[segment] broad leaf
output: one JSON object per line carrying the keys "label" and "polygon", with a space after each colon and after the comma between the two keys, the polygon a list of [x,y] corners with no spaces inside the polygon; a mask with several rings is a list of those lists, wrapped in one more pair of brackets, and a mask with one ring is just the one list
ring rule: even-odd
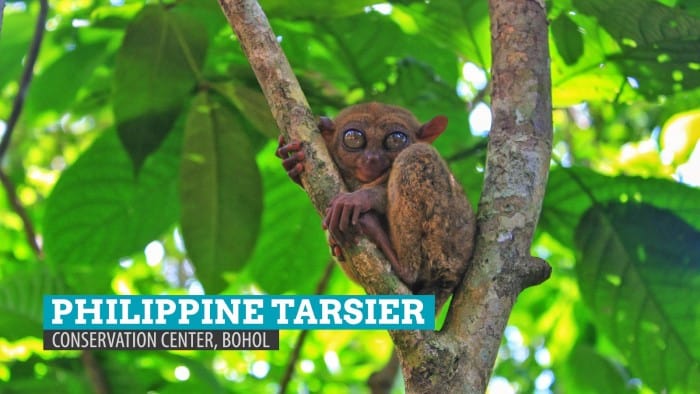
{"label": "broad leaf", "polygon": [[[401,59],[412,58],[432,66],[435,71],[445,83],[456,83],[459,69],[457,56],[454,52],[434,45],[429,39],[416,32],[405,34],[395,22],[387,16],[374,12],[361,15],[335,19],[329,22],[324,22],[316,26],[300,24],[282,24],[274,28],[283,37],[281,44],[286,54],[295,60],[293,64],[297,73],[319,83],[319,87],[325,95],[345,95],[344,99],[350,102],[359,100],[357,87],[364,89],[365,100],[369,100],[371,95],[381,91],[395,76],[395,66]],[[364,24],[367,28],[357,29],[358,24]]]}
{"label": "broad leaf", "polygon": [[227,98],[254,127],[261,134],[269,138],[276,139],[279,133],[275,120],[272,115],[270,107],[261,91],[249,88],[241,83],[236,84],[229,82],[213,84],[214,89]]}
{"label": "broad leaf", "polygon": [[569,65],[575,64],[583,54],[583,40],[581,32],[578,30],[578,26],[570,19],[566,13],[561,13],[551,24],[553,39],[557,50],[566,64]]}
{"label": "broad leaf", "polygon": [[700,385],[700,336],[697,331],[700,326],[700,294],[700,232],[669,212],[646,204],[620,203],[594,207],[587,211],[576,231],[576,243],[581,255],[576,267],[583,298],[594,313],[596,325],[609,336],[626,358],[632,371],[646,383],[658,391],[692,390]]}
{"label": "broad leaf", "polygon": [[465,2],[453,1],[435,1],[431,2],[412,2],[408,5],[396,7],[401,11],[400,16],[411,21],[404,23],[409,26],[416,25],[424,35],[436,45],[458,51],[460,55],[468,61],[476,64],[483,69],[489,69],[491,64],[488,10],[488,2],[472,1]]}
{"label": "broad leaf", "polygon": [[119,141],[116,132],[109,130],[96,140],[71,167],[64,171],[48,199],[44,221],[45,250],[48,257],[59,265],[115,264],[118,259],[140,250],[149,242],[156,238],[175,222],[178,214],[177,191],[177,175],[180,153],[181,133],[172,133],[158,151],[147,160],[138,178],[134,174],[130,160]]}
{"label": "broad leaf", "polygon": [[[82,44],[73,50],[69,51],[41,72],[33,82],[28,97],[28,111],[37,114],[47,111],[52,111],[61,116],[72,104],[79,89],[86,84],[95,69],[104,61],[107,54],[106,47],[109,43],[105,38],[92,43]],[[73,75],[67,79],[66,75]]]}
{"label": "broad leaf", "polygon": [[605,0],[575,0],[574,5],[582,12],[594,16],[599,22],[618,42],[622,50],[620,53],[609,53],[610,59],[620,64],[624,75],[636,78],[641,92],[651,99],[657,96],[700,87],[700,73],[697,66],[700,61],[700,19],[687,14],[680,9],[669,7],[652,0],[627,0],[623,2],[613,2]]}
{"label": "broad leaf", "polygon": [[286,18],[297,18],[301,17],[314,19],[321,18],[329,18],[360,13],[364,11],[366,7],[377,3],[377,0],[355,0],[333,1],[301,0],[297,0],[293,2],[286,0],[263,0],[259,2],[267,15],[272,16],[280,16]]}
{"label": "broad leaf", "polygon": [[9,13],[3,9],[5,16],[2,20],[2,27],[0,39],[0,67],[0,86],[4,86],[10,81],[14,80],[19,81],[23,67],[22,59],[27,55],[36,20],[36,16],[26,13]]}
{"label": "broad leaf", "polygon": [[[700,190],[671,180],[625,176],[608,177],[582,167],[574,168],[555,168],[550,174],[539,227],[549,233],[566,245],[571,245],[573,238],[573,232],[581,217],[593,204],[592,198],[600,203],[633,201],[647,203],[670,211],[694,227],[700,230],[700,212],[697,208],[700,200]],[[593,194],[588,196],[587,191]]]}
{"label": "broad leaf", "polygon": [[567,361],[560,364],[561,368],[555,371],[558,378],[558,388],[563,392],[574,392],[580,394],[623,393],[633,393],[637,392],[629,382],[630,376],[623,376],[623,368],[604,357],[589,345],[580,342],[572,350]]}
{"label": "broad leaf", "polygon": [[43,294],[59,294],[65,292],[65,287],[56,275],[40,269],[30,270],[26,269],[4,278],[0,284],[0,323],[0,337],[11,341],[30,336],[41,337],[43,316],[42,310]]}
{"label": "broad leaf", "polygon": [[201,93],[194,99],[186,123],[183,157],[180,179],[180,197],[182,208],[181,227],[188,254],[195,267],[197,277],[209,293],[221,292],[227,286],[222,274],[227,271],[239,270],[247,260],[254,246],[258,234],[262,205],[261,182],[253,151],[246,135],[241,128],[240,122],[223,106],[211,100],[206,93]]}
{"label": "broad leaf", "polygon": [[176,13],[170,12],[160,6],[151,5],[145,7],[128,27],[115,63],[113,107],[120,139],[128,151],[136,170],[140,169],[146,157],[157,149],[174,124],[184,102],[197,82],[208,43],[206,29],[195,20]]}

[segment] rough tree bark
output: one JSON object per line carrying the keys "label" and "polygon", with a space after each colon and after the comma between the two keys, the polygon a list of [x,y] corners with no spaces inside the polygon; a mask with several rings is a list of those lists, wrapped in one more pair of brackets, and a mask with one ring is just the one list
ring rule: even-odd
{"label": "rough tree bark", "polygon": [[[544,261],[531,257],[529,251],[543,199],[551,153],[551,97],[546,12],[543,0],[489,0],[492,39],[493,65],[492,129],[490,133],[484,184],[477,217],[478,229],[475,252],[470,269],[456,292],[444,327],[440,332],[418,331],[390,331],[401,361],[407,393],[461,392],[480,393],[485,391],[496,358],[502,335],[516,297],[524,288],[541,282],[549,276],[550,268]],[[264,14],[255,0],[218,0],[253,68],[283,135],[304,141],[307,156],[305,172],[302,182],[317,210],[323,212],[331,198],[344,187],[319,134],[307,102],[273,33]],[[352,262],[351,269],[369,294],[408,294],[409,290],[391,273],[388,263],[372,243],[364,239],[354,248],[344,251]]]}

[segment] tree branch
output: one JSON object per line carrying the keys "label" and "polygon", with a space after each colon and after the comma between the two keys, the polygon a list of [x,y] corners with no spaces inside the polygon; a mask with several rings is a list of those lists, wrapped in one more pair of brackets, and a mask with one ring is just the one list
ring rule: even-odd
{"label": "tree branch", "polygon": [[477,217],[478,232],[473,262],[460,292],[456,294],[444,327],[461,343],[468,343],[464,347],[466,362],[460,364],[458,374],[466,376],[465,381],[473,383],[469,392],[484,392],[501,342],[501,337],[517,295],[526,287],[542,282],[549,276],[551,269],[544,261],[530,257],[530,246],[540,212],[547,180],[552,145],[551,88],[546,12],[543,0],[489,0],[491,24],[493,60],[492,129],[490,133],[484,184]]}
{"label": "tree branch", "polygon": [[[223,11],[238,38],[242,48],[256,76],[281,132],[287,140],[293,139],[303,141],[306,158],[304,162],[305,168],[301,178],[304,187],[317,211],[324,212],[332,197],[346,189],[336,168],[326,148],[306,99],[292,70],[275,36],[263,11],[255,0],[218,0]],[[351,264],[345,263],[369,294],[411,294],[410,290],[392,273],[390,265],[373,243],[361,236],[358,244],[343,251],[344,255]],[[406,332],[395,332],[397,336],[410,335]]]}
{"label": "tree branch", "polygon": [[48,10],[48,0],[40,0],[40,8],[31,45],[26,58],[25,65],[21,79],[18,92],[14,100],[11,113],[6,124],[6,129],[0,141],[0,164],[10,144],[11,137],[22,111],[25,100],[26,93],[33,77],[33,71],[38,55],[43,38]]}

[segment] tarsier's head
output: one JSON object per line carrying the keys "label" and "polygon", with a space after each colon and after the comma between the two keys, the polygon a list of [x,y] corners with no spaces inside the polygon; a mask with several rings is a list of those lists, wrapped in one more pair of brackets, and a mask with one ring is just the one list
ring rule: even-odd
{"label": "tarsier's head", "polygon": [[373,102],[349,107],[340,112],[333,122],[327,117],[321,117],[319,125],[327,146],[346,183],[353,190],[363,185],[383,182],[388,174],[394,160],[401,151],[411,144],[418,142],[432,143],[447,127],[447,118],[440,115],[421,125],[412,113],[400,107]]}

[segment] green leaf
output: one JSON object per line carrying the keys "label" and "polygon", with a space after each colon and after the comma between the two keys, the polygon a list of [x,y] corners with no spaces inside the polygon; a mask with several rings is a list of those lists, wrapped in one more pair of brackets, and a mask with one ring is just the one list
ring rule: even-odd
{"label": "green leaf", "polygon": [[698,331],[700,324],[700,287],[700,232],[669,212],[646,204],[616,204],[592,207],[586,213],[576,231],[576,244],[582,254],[576,268],[583,298],[594,313],[596,323],[613,341],[626,358],[632,371],[644,382],[658,391],[692,390],[700,387],[700,342]]}
{"label": "green leaf", "polygon": [[556,370],[558,385],[562,392],[573,392],[580,394],[617,393],[638,392],[628,383],[629,377],[622,374],[622,368],[603,356],[590,346],[580,342],[572,350],[567,361],[561,364],[561,368]]}
{"label": "green leaf", "polygon": [[186,248],[196,270],[196,275],[207,291],[211,293],[219,292],[227,286],[222,275],[225,271],[239,270],[250,256],[258,234],[262,209],[261,182],[253,151],[239,121],[221,105],[211,100],[206,93],[201,93],[195,99],[190,109],[186,124],[183,158],[180,176],[180,197],[182,208],[181,226]]}
{"label": "green leaf", "polygon": [[0,66],[0,87],[4,86],[9,82],[14,80],[19,81],[23,66],[22,59],[27,55],[36,22],[36,16],[29,12],[17,13],[12,13],[2,10],[5,14],[3,20],[0,38]]}
{"label": "green leaf", "polygon": [[321,218],[315,210],[303,190],[289,179],[283,169],[280,160],[274,157],[273,148],[260,153],[265,192],[262,225],[259,239],[247,269],[253,278],[265,292],[277,294],[293,291],[302,294],[312,293],[330,257],[330,252],[321,224]]}
{"label": "green leaf", "polygon": [[608,177],[582,167],[556,168],[550,174],[539,227],[548,232],[565,245],[572,245],[573,231],[582,216],[594,204],[590,196],[585,193],[587,189],[598,203],[635,201],[647,203],[670,211],[694,227],[700,229],[700,212],[697,208],[697,201],[700,201],[700,190],[671,180],[628,176]]}
{"label": "green leaf", "polygon": [[127,29],[121,49],[117,55],[114,74],[114,86],[113,107],[120,139],[126,148],[138,172],[147,156],[156,150],[173,126],[185,100],[189,96],[199,77],[208,42],[206,29],[193,19],[176,13],[166,11],[163,7],[154,5],[144,7]]}
{"label": "green leaf", "polygon": [[490,43],[490,27],[488,15],[488,2],[474,1],[433,1],[431,2],[412,2],[407,5],[395,6],[420,30],[419,34],[424,35],[437,46],[447,48],[451,51],[457,51],[464,59],[477,65],[481,68],[487,70],[491,68]]}
{"label": "green leaf", "polygon": [[551,27],[553,36],[554,43],[559,53],[567,65],[572,65],[576,63],[583,54],[583,40],[582,35],[577,25],[570,19],[566,13],[562,13],[551,23]]}
{"label": "green leaf", "polygon": [[0,337],[13,341],[28,336],[41,337],[43,316],[42,312],[43,294],[59,294],[65,292],[65,287],[57,276],[40,269],[31,270],[27,269],[15,273],[3,279],[0,283],[0,314],[2,318],[0,322]]}
{"label": "green leaf", "polygon": [[[345,95],[344,99],[354,102],[359,99],[357,88],[363,89],[365,97],[382,90],[394,76],[395,64],[401,60],[409,57],[432,65],[446,83],[456,83],[459,69],[457,56],[454,52],[434,45],[430,40],[418,34],[405,34],[390,17],[375,12],[325,21],[317,25],[294,23],[276,24],[275,29],[283,38],[281,45],[290,58],[298,74],[316,83],[321,94],[328,95]],[[309,88],[311,94],[316,93]],[[357,29],[361,25],[366,27]]]}
{"label": "green leaf", "polygon": [[240,83],[225,82],[227,83],[217,83],[212,85],[214,89],[228,99],[240,112],[257,130],[261,134],[269,138],[276,139],[279,134],[277,125],[272,115],[270,107],[262,93],[258,90],[251,89]]}
{"label": "green leaf", "polygon": [[310,18],[318,18],[343,16],[360,13],[364,11],[366,7],[377,3],[377,0],[355,0],[333,1],[301,0],[297,0],[293,2],[286,0],[260,0],[261,6],[268,16],[280,16],[286,18],[297,18],[301,17]]}
{"label": "green leaf", "polygon": [[73,165],[63,172],[47,201],[44,223],[45,252],[49,258],[58,264],[67,266],[113,264],[118,259],[136,252],[161,234],[174,223],[178,215],[177,194],[177,175],[180,153],[181,133],[171,133],[159,150],[146,161],[138,179],[134,174],[129,158],[114,131],[107,131],[88,148]]}
{"label": "green leaf", "polygon": [[623,45],[650,46],[657,43],[666,42],[677,39],[687,39],[700,37],[700,19],[687,14],[681,9],[669,7],[656,1],[648,0],[627,0],[614,2],[606,0],[574,0],[574,5],[578,11],[594,16],[602,26],[617,40]]}
{"label": "green leaf", "polygon": [[[107,54],[106,47],[110,41],[100,40],[96,42],[81,45],[74,49],[67,52],[41,72],[33,81],[28,95],[27,110],[30,115],[35,115],[44,111],[51,110],[58,114],[63,114],[72,104],[79,89],[86,84],[93,72],[104,60]],[[68,79],[66,75],[72,75]]]}
{"label": "green leaf", "polygon": [[689,15],[681,9],[669,7],[652,0],[629,0],[614,2],[603,0],[575,0],[575,6],[582,12],[594,16],[603,28],[613,36],[622,50],[616,53],[608,53],[610,59],[619,64],[625,77],[630,76],[635,78],[639,84],[639,91],[651,99],[655,99],[658,95],[672,94],[682,90],[688,90],[700,87],[700,73],[696,67],[700,62],[700,18]]}

